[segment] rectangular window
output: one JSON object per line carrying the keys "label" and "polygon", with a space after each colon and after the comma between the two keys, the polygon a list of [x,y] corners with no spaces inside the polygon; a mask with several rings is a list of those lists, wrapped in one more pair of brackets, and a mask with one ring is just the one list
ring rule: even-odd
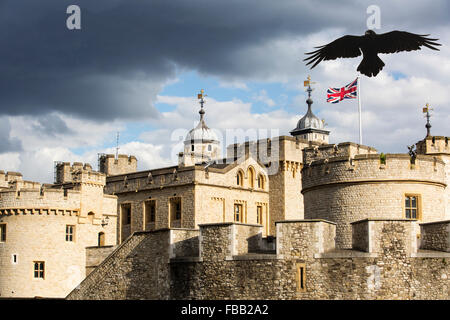
{"label": "rectangular window", "polygon": [[242,222],[243,216],[242,204],[234,204],[234,221],[237,222]]}
{"label": "rectangular window", "polygon": [[407,195],[409,194],[405,195],[405,217],[408,219],[420,219],[419,196],[417,195]]}
{"label": "rectangular window", "polygon": [[170,204],[171,216],[173,221],[181,220],[181,214],[182,216],[181,209],[181,198],[177,197],[178,198],[174,198],[170,199]]}
{"label": "rectangular window", "polygon": [[6,224],[0,224],[0,242],[6,242]]}
{"label": "rectangular window", "polygon": [[40,279],[44,279],[45,269],[45,262],[41,261],[35,261],[34,264],[34,278]]}
{"label": "rectangular window", "polygon": [[131,223],[131,204],[123,204],[121,207],[122,217],[122,221],[123,225],[130,225]]}
{"label": "rectangular window", "polygon": [[263,217],[262,214],[262,206],[257,206],[257,224],[262,224],[263,219],[261,218]]}
{"label": "rectangular window", "polygon": [[297,263],[297,290],[298,292],[302,292],[306,291],[306,267],[304,263]]}
{"label": "rectangular window", "polygon": [[149,223],[154,223],[156,219],[156,202],[155,200],[151,200],[146,202],[145,203],[145,208],[146,222]]}
{"label": "rectangular window", "polygon": [[66,241],[69,242],[73,242],[74,240],[75,226],[71,225],[66,225]]}

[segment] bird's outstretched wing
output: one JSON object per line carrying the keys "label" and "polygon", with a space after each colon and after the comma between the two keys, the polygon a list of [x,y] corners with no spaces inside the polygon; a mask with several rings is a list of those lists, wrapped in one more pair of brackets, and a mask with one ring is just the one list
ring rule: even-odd
{"label": "bird's outstretched wing", "polygon": [[304,61],[310,60],[306,65],[314,63],[311,69],[324,60],[333,60],[339,58],[347,58],[356,57],[361,55],[360,46],[362,42],[362,36],[358,36],[346,35],[328,44],[323,46],[317,47],[319,49],[312,52],[304,53],[311,56],[304,59]]}
{"label": "bird's outstretched wing", "polygon": [[439,40],[437,39],[426,38],[430,35],[420,35],[403,31],[394,31],[386,33],[377,35],[374,39],[374,46],[378,53],[394,53],[404,51],[420,50],[422,46],[435,50],[440,50],[432,46],[438,46],[442,45],[433,41]]}

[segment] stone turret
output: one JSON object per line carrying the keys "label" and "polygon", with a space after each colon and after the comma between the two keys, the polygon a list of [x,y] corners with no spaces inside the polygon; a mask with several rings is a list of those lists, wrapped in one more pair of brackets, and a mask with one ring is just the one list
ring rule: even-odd
{"label": "stone turret", "polygon": [[137,170],[137,161],[136,157],[132,155],[128,156],[129,155],[120,154],[116,157],[112,154],[99,154],[99,171],[106,174],[108,176],[117,175],[136,172]]}
{"label": "stone turret", "polygon": [[189,131],[184,141],[184,152],[179,152],[179,166],[190,166],[220,158],[220,143],[216,134],[206,124],[204,117],[205,113],[203,106],[205,102],[203,93],[203,89],[198,96],[200,100],[201,108],[199,112],[200,116],[200,121],[196,127]]}

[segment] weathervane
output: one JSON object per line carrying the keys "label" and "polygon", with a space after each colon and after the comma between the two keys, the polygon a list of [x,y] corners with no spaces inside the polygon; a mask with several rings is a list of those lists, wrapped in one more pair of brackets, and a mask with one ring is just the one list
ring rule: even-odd
{"label": "weathervane", "polygon": [[312,97],[311,96],[311,92],[315,89],[311,88],[311,84],[315,84],[317,82],[312,82],[311,79],[310,75],[308,75],[307,80],[304,81],[304,87],[309,87],[305,90],[308,92],[308,98]]}
{"label": "weathervane", "polygon": [[204,97],[208,96],[205,94],[203,89],[201,89],[199,94],[198,95],[199,102],[201,106],[201,110],[199,111],[200,117],[200,121],[202,121],[204,116],[205,112],[203,108],[205,102]]}
{"label": "weathervane", "polygon": [[427,118],[427,122],[425,126],[427,130],[427,137],[430,136],[430,127],[431,129],[430,118],[431,116],[429,111],[434,109],[430,108],[430,107],[428,103],[426,103],[426,107],[423,108],[423,113],[427,114],[424,116]]}

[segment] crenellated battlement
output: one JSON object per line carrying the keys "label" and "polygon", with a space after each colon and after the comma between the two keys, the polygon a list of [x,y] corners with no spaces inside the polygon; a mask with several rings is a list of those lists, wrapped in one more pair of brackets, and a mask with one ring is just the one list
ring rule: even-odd
{"label": "crenellated battlement", "polygon": [[15,182],[19,182],[23,181],[23,178],[21,173],[15,172],[10,172],[10,171],[5,174],[6,173],[2,170],[0,170],[0,188],[9,188],[11,184]]}
{"label": "crenellated battlement", "polygon": [[310,141],[296,137],[286,136],[281,136],[273,138],[262,139],[255,141],[249,141],[242,143],[231,144],[227,148],[227,158],[237,158],[242,157],[248,154],[251,154],[261,162],[265,164],[276,161],[293,161],[302,162],[302,149],[311,147],[312,148],[320,146],[321,144],[317,142]]}
{"label": "crenellated battlement", "polygon": [[328,159],[332,157],[341,157],[352,158],[357,155],[376,154],[377,150],[371,147],[357,144],[350,142],[345,142],[345,143],[321,145],[312,147],[308,147],[303,150],[303,155],[304,163],[308,164],[312,162],[324,159]]}
{"label": "crenellated battlement", "polygon": [[[450,254],[444,251],[448,250],[448,221],[441,222],[439,228],[429,229],[426,236],[431,239],[425,252],[419,248],[416,233],[419,227],[417,221],[409,219],[366,219],[352,223],[353,246],[347,250],[339,250],[335,248],[336,223],[318,219],[277,222],[276,250],[264,250],[261,245],[261,226],[241,223],[220,223],[200,225],[200,230],[190,229],[162,229],[154,231],[136,232],[120,246],[76,288],[68,295],[67,299],[118,299],[131,298],[127,293],[134,289],[132,298],[161,299],[340,299],[380,299],[397,298],[401,299],[448,298],[448,278]],[[158,274],[150,273],[145,286],[141,286],[143,269],[158,270]],[[130,252],[134,258],[132,268],[129,262]],[[111,290],[111,287],[122,287],[127,290]]]}
{"label": "crenellated battlement", "polygon": [[133,173],[137,171],[137,158],[132,155],[118,154],[117,158],[112,154],[99,154],[98,163],[99,168],[99,172],[106,174],[107,176],[124,174],[129,173]]}
{"label": "crenellated battlement", "polygon": [[440,136],[429,136],[424,139],[416,143],[416,149],[418,154],[437,154],[435,155],[442,154],[450,154],[450,137]]}
{"label": "crenellated battlement", "polygon": [[55,164],[55,184],[78,183],[88,183],[104,185],[106,184],[106,177],[104,173],[93,171],[92,166],[87,163],[84,164],[79,162],[75,162],[71,166],[70,162],[59,162]]}
{"label": "crenellated battlement", "polygon": [[[397,181],[402,180],[417,181],[421,181],[438,184],[445,186],[445,163],[436,157],[425,155],[419,155],[413,160],[408,154],[354,154],[352,158],[350,153],[345,153],[341,156],[323,157],[317,157],[318,159],[305,164],[302,171],[303,192],[307,189],[323,185],[335,183],[348,183],[362,181],[370,182],[383,181]],[[371,152],[370,148],[365,151]],[[322,155],[328,154],[325,151]],[[346,150],[351,151],[351,147]]]}
{"label": "crenellated battlement", "polygon": [[0,210],[23,208],[66,208],[73,210],[80,207],[81,192],[77,190],[65,189],[67,190],[41,187],[43,188],[34,188],[30,189],[26,188],[16,189],[9,189],[0,191]]}

